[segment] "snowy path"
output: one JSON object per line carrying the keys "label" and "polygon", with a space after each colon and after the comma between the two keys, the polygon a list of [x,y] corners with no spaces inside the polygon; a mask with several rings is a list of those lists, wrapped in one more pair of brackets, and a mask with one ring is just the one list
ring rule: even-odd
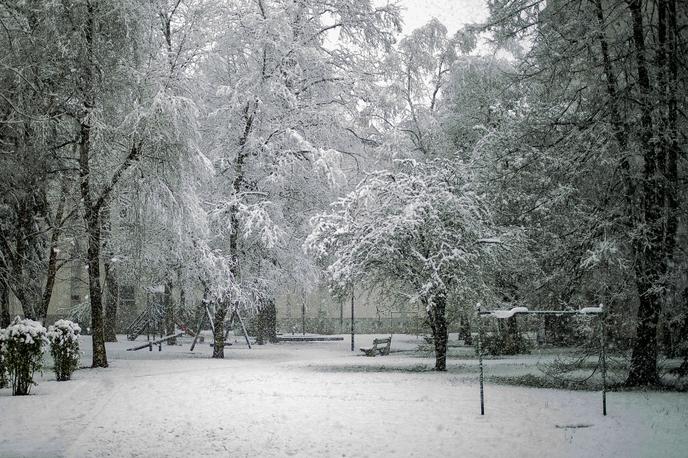
{"label": "snowy path", "polygon": [[191,355],[186,345],[157,351],[123,352],[130,342],[114,344],[110,350],[111,368],[78,371],[70,383],[56,383],[48,372],[31,397],[10,397],[8,390],[0,390],[0,457],[9,456],[356,456],[581,456],[660,457],[684,456],[688,447],[688,395],[673,393],[611,393],[609,417],[600,416],[599,393],[579,392],[487,385],[487,416],[480,418],[475,374],[412,372],[402,370],[418,364],[418,359],[402,355],[366,358],[346,352],[349,342],[270,345],[249,350],[238,346],[227,350],[227,360],[210,360],[207,344]]}

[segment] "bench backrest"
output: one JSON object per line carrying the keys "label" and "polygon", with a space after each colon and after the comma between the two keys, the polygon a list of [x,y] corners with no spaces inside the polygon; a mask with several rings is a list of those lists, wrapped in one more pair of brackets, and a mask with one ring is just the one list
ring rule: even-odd
{"label": "bench backrest", "polygon": [[391,338],[385,338],[377,339],[377,338],[373,340],[373,344],[375,345],[382,344],[387,344],[391,343]]}

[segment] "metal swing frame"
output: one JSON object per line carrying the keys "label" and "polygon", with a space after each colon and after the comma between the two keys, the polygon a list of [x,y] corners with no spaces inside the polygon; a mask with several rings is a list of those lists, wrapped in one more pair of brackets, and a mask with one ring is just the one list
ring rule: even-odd
{"label": "metal swing frame", "polygon": [[[209,302],[204,301],[203,304],[205,313],[200,316],[195,332],[194,338],[189,351],[193,351],[195,347],[203,324],[207,317],[212,329],[214,329],[214,322],[213,317],[208,306]],[[252,348],[246,328],[237,306],[234,306],[232,310],[227,326],[228,328],[223,340],[226,340],[235,318],[239,321],[247,344],[249,349]]]}
{"label": "metal swing frame", "polygon": [[[547,315],[562,316],[567,315],[590,316],[595,316],[599,318],[600,332],[600,358],[603,387],[602,394],[602,410],[603,416],[607,416],[607,406],[606,397],[607,393],[606,366],[606,335],[605,320],[606,312],[602,304],[597,307],[591,307],[578,310],[560,310],[556,311],[544,310],[535,310],[531,311],[521,307],[515,308],[510,311],[502,310],[483,310],[480,304],[477,304],[476,309],[478,320],[478,331],[477,348],[478,352],[480,373],[479,377],[480,391],[480,405],[481,415],[485,415],[484,398],[484,372],[482,346],[482,317],[494,317],[498,319],[502,319],[512,317],[518,315]],[[509,316],[499,317],[500,312],[503,313],[507,312]]]}

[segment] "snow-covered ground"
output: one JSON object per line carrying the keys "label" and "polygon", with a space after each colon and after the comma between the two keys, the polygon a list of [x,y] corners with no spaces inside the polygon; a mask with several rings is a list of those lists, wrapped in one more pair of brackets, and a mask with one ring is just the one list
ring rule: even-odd
{"label": "snow-covered ground", "polygon": [[[486,385],[486,416],[479,416],[479,393],[475,360],[450,359],[447,374],[423,370],[432,366],[433,360],[402,352],[376,358],[361,357],[358,347],[371,343],[373,336],[357,336],[355,353],[350,352],[350,341],[314,343],[286,343],[248,348],[239,340],[226,350],[225,360],[212,360],[207,342],[190,354],[187,338],[182,345],[152,351],[125,352],[133,344],[120,335],[120,343],[108,344],[110,368],[78,370],[71,381],[57,383],[48,371],[29,397],[11,397],[8,389],[0,390],[0,457],[107,456],[165,457],[170,456],[374,456],[483,456],[488,457],[553,456],[685,457],[688,452],[688,394],[628,392],[609,394],[609,416],[601,416],[600,393]],[[415,336],[394,336],[391,350],[412,350],[420,343]],[[521,364],[518,359],[486,361],[488,371]],[[89,339],[83,339],[84,365],[90,362]]]}

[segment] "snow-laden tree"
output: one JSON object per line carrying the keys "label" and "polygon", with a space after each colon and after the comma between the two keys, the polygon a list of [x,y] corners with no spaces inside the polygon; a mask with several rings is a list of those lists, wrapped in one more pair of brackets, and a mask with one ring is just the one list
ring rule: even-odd
{"label": "snow-laden tree", "polygon": [[475,47],[474,37],[462,31],[449,35],[445,26],[435,18],[423,26],[411,32],[387,53],[376,69],[382,77],[380,82],[372,86],[369,103],[361,113],[372,127],[381,134],[389,155],[395,157],[415,157],[448,154],[451,150],[441,127],[443,122],[443,94],[450,80],[451,72],[456,62]]}
{"label": "snow-laden tree", "polygon": [[63,216],[69,216],[64,206],[71,183],[66,176],[74,165],[64,158],[64,154],[74,143],[72,133],[65,130],[65,88],[71,79],[70,68],[58,56],[63,54],[62,32],[63,24],[60,8],[55,2],[3,2],[0,6],[0,19],[4,31],[0,38],[2,61],[0,67],[0,325],[9,326],[9,299],[12,294],[17,300],[25,316],[35,319],[44,319],[52,291],[54,276],[59,266],[54,248],[63,228]]}
{"label": "snow-laden tree", "polygon": [[[109,215],[112,202],[130,182],[133,170],[159,193],[164,187],[178,191],[179,198],[188,188],[181,185],[179,179],[194,150],[189,147],[194,131],[195,110],[188,93],[184,93],[181,74],[192,64],[194,54],[199,48],[192,28],[185,25],[199,20],[195,9],[201,2],[175,2],[171,6],[158,2],[121,1],[116,3],[85,0],[70,5],[56,2],[49,3],[54,13],[64,18],[57,38],[65,50],[56,56],[60,63],[70,69],[70,79],[65,83],[63,107],[66,113],[64,127],[77,145],[77,152],[69,157],[70,163],[78,171],[82,213],[88,246],[86,259],[88,265],[94,359],[93,366],[108,366],[104,343],[104,315],[112,321],[113,313],[103,314],[103,291],[100,272],[103,259],[110,292],[116,290],[115,264],[110,261],[116,259],[117,247],[108,240],[112,226]],[[157,259],[170,258],[171,241]],[[176,31],[182,35],[177,41],[171,34]],[[115,299],[109,297],[107,303],[116,304]],[[182,12],[190,16],[182,18]]]}
{"label": "snow-laden tree", "polygon": [[[223,5],[223,32],[212,46],[212,51],[199,68],[205,82],[200,88],[200,97],[208,108],[206,145],[218,172],[210,212],[216,239],[211,246],[224,252],[230,260],[232,275],[226,280],[239,286],[238,297],[224,298],[216,307],[214,357],[223,357],[223,323],[229,307],[255,305],[260,298],[271,300],[281,279],[288,278],[290,266],[310,264],[297,249],[305,239],[307,218],[329,201],[330,189],[346,182],[339,169],[343,159],[360,140],[348,128],[352,126],[360,96],[356,88],[364,78],[366,57],[373,54],[372,50],[388,46],[399,21],[397,8],[390,6],[374,7],[370,1],[335,0],[280,1],[248,0]],[[310,275],[301,268],[293,270]]]}
{"label": "snow-laden tree", "polygon": [[670,279],[674,278],[684,252],[679,248],[682,238],[681,215],[685,213],[685,158],[686,115],[681,108],[686,102],[686,13],[680,2],[673,0],[584,1],[562,0],[542,2],[496,0],[490,3],[489,28],[498,42],[520,40],[530,45],[518,63],[518,75],[524,92],[531,98],[513,113],[530,118],[516,129],[510,120],[496,132],[502,141],[492,152],[506,157],[511,151],[525,160],[510,161],[510,176],[520,175],[528,188],[534,181],[528,176],[547,162],[555,166],[544,169],[537,181],[548,184],[536,192],[544,197],[540,202],[546,204],[568,201],[567,193],[580,202],[575,207],[585,215],[582,226],[576,219],[561,222],[551,240],[553,246],[569,234],[570,225],[589,242],[582,252],[608,239],[618,241],[620,258],[626,258],[628,268],[619,275],[628,279],[633,288],[627,288],[629,300],[619,300],[617,307],[624,317],[634,316],[635,336],[627,385],[649,385],[660,383],[658,368],[658,331],[666,301],[672,300]]}
{"label": "snow-laden tree", "polygon": [[142,154],[137,178],[121,184],[117,208],[124,218],[112,214],[109,235],[113,240],[107,240],[109,253],[104,256],[107,288],[106,313],[106,333],[113,337],[117,299],[117,285],[120,280],[146,288],[165,285],[166,327],[169,334],[173,334],[175,309],[172,299],[172,289],[178,291],[179,307],[186,307],[187,296],[200,289],[197,268],[208,252],[198,247],[208,242],[207,218],[201,204],[203,186],[213,179],[214,170],[199,147],[200,133],[200,110],[193,100],[193,67],[214,35],[211,19],[216,15],[215,2],[204,0],[161,0],[150,5],[148,13],[153,19],[153,29],[148,51],[150,62],[144,86],[150,105],[140,132],[149,145]]}
{"label": "snow-laden tree", "polygon": [[413,301],[419,301],[425,308],[434,339],[437,370],[446,370],[447,321],[446,314],[448,297],[482,297],[484,302],[491,303],[496,292],[493,282],[495,272],[501,268],[500,263],[521,251],[518,232],[497,229],[492,223],[490,214],[481,197],[471,185],[465,164],[438,160],[425,163],[406,161],[397,163],[399,170],[372,172],[353,191],[334,203],[330,211],[312,219],[313,231],[306,240],[305,248],[326,263],[328,276],[337,288],[347,288],[349,284],[377,285],[390,292],[395,291],[408,294]]}

